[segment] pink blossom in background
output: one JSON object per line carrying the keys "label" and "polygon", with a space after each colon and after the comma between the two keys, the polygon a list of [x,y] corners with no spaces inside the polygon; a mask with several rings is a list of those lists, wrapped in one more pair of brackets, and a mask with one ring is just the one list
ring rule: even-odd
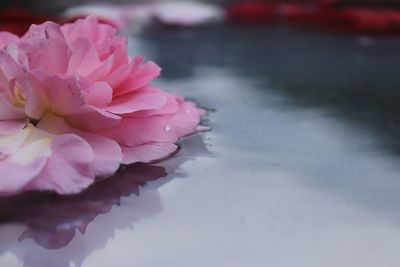
{"label": "pink blossom in background", "polygon": [[224,14],[223,9],[217,5],[209,3],[204,3],[192,1],[159,1],[151,2],[121,4],[113,4],[95,3],[72,7],[66,10],[64,17],[68,19],[90,15],[94,15],[110,23],[119,27],[126,27],[130,30],[141,30],[141,28],[153,23],[160,23],[164,25],[168,25],[188,27],[197,26],[224,20]]}
{"label": "pink blossom in background", "polygon": [[121,164],[130,164],[136,162],[149,162],[166,157],[178,149],[175,143],[180,137],[194,132],[204,111],[191,102],[187,102],[181,97],[154,87],[149,83],[160,74],[160,68],[152,61],[145,62],[143,57],[132,58],[127,55],[126,38],[115,35],[116,31],[114,27],[99,23],[95,17],[88,17],[71,24],[59,25],[50,21],[40,25],[32,25],[27,33],[20,38],[7,33],[0,33],[0,118],[0,171],[2,175],[0,182],[0,195],[8,195],[31,190],[53,190],[60,194],[71,194],[80,192],[94,182],[96,177],[107,177],[114,173]]}

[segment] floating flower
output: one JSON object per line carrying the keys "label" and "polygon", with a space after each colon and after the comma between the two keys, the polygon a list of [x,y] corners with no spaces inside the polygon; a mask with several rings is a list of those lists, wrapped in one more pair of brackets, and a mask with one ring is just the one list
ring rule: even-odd
{"label": "floating flower", "polygon": [[0,182],[0,194],[7,195],[32,190],[53,190],[61,194],[73,194],[81,191],[93,183],[96,177],[105,177],[111,175],[118,169],[120,164],[129,164],[137,162],[149,162],[166,157],[178,149],[175,143],[180,137],[194,132],[204,111],[196,107],[194,103],[185,101],[182,97],[161,90],[150,85],[151,81],[159,75],[160,69],[153,61],[145,62],[143,57],[132,58],[127,55],[126,38],[116,35],[115,28],[98,22],[95,17],[88,17],[70,24],[59,25],[50,21],[40,25],[32,25],[26,34],[20,38],[7,33],[0,33],[0,171],[2,175]]}

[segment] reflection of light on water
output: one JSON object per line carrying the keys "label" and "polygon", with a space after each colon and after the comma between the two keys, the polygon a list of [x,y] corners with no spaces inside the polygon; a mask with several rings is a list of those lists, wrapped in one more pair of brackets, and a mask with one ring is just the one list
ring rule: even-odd
{"label": "reflection of light on water", "polygon": [[[185,259],[174,257],[172,262],[185,266],[195,258],[203,265],[223,266],[228,258],[230,266],[298,266],[299,261],[304,266],[371,266],[380,265],[384,262],[394,262],[397,257],[396,247],[400,237],[395,224],[399,223],[399,200],[398,159],[389,151],[379,148],[380,136],[348,121],[332,116],[330,112],[321,108],[295,107],[286,96],[274,93],[264,85],[252,80],[244,79],[234,71],[211,68],[202,68],[195,71],[193,76],[185,80],[164,81],[161,85],[166,88],[178,88],[179,93],[192,97],[207,107],[217,108],[211,119],[212,131],[209,135],[213,157],[206,162],[207,169],[199,171],[199,166],[185,166],[190,178],[184,185],[186,205],[178,204],[178,197],[163,202],[181,206],[173,209],[176,213],[162,213],[160,220],[168,223],[162,227],[147,227],[148,231],[155,231],[160,235],[174,223],[179,224],[179,231],[174,233],[174,244],[162,244],[157,248],[159,259],[170,259],[175,250],[185,247]],[[144,265],[153,263],[147,248],[143,248],[136,254],[139,263]],[[185,222],[177,222],[170,217],[185,211]],[[186,212],[189,205],[196,207],[192,212]],[[202,255],[208,255],[203,259],[199,259],[199,246]],[[206,191],[206,197],[200,197]],[[195,245],[190,240],[197,240]]]}

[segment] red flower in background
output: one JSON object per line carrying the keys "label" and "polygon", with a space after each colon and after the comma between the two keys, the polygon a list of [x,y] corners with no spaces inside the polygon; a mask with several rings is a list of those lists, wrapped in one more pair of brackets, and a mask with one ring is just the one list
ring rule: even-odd
{"label": "red flower in background", "polygon": [[6,31],[11,32],[17,35],[22,36],[29,28],[33,24],[40,24],[44,22],[50,20],[55,21],[59,20],[55,17],[46,15],[42,15],[34,13],[24,9],[18,8],[13,9],[4,9],[0,10],[0,31]]}
{"label": "red flower in background", "polygon": [[279,3],[275,1],[245,1],[226,7],[226,13],[229,21],[236,23],[291,23],[296,26],[303,25],[326,29],[362,33],[395,34],[400,33],[400,10],[386,6],[375,8],[364,6],[344,5],[332,0],[322,0],[318,1],[297,3]]}

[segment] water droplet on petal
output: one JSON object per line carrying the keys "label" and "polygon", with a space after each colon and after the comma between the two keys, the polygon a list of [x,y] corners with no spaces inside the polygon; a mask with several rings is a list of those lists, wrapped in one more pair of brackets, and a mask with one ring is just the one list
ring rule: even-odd
{"label": "water droplet on petal", "polygon": [[167,132],[171,130],[171,127],[167,125],[168,126],[164,126],[164,130]]}

